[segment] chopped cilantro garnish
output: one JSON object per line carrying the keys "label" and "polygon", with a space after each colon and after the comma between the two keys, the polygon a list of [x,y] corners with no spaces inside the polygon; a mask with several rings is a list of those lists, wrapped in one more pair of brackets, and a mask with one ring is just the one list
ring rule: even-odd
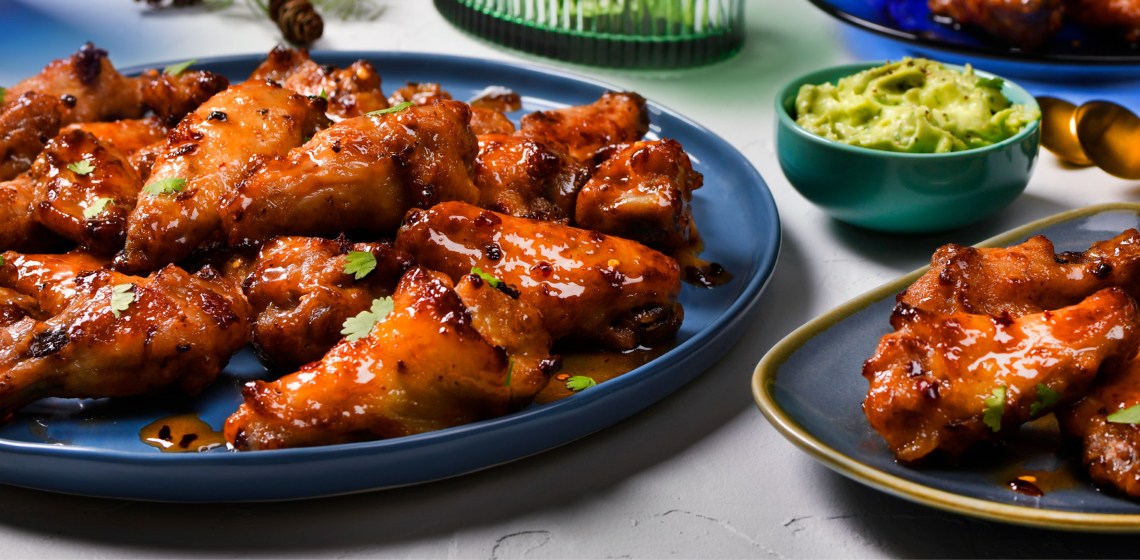
{"label": "chopped cilantro garnish", "polygon": [[1107,416],[1106,420],[1111,423],[1134,424],[1140,424],[1140,404],[1139,404],[1115,412]]}
{"label": "chopped cilantro garnish", "polygon": [[499,288],[503,281],[477,267],[472,267],[471,272],[474,275],[480,278],[489,284],[492,288]]}
{"label": "chopped cilantro garnish", "polygon": [[323,88],[319,91],[318,97],[319,97],[326,100],[328,99],[328,92]]}
{"label": "chopped cilantro garnish", "polygon": [[979,77],[976,84],[980,87],[991,87],[998,90],[1001,90],[1004,84],[1004,80],[1001,78],[991,78]]}
{"label": "chopped cilantro garnish", "polygon": [[80,161],[68,164],[67,169],[79,175],[87,175],[94,171],[95,168],[93,164],[86,160],[80,160]]}
{"label": "chopped cilantro garnish", "polygon": [[404,110],[416,104],[410,101],[405,101],[389,108],[376,110],[366,113],[368,115],[378,115],[396,113]]}
{"label": "chopped cilantro garnish", "polygon": [[345,320],[342,326],[341,334],[349,341],[355,341],[368,335],[376,324],[384,322],[394,307],[392,297],[381,297],[373,300],[371,308]]}
{"label": "chopped cilantro garnish", "polygon": [[375,269],[377,262],[373,253],[365,251],[350,251],[346,256],[344,271],[345,274],[353,275],[356,280],[362,279]]}
{"label": "chopped cilantro garnish", "polygon": [[182,190],[186,184],[186,180],[181,178],[166,178],[151,183],[144,187],[142,190],[151,196],[156,196],[164,194],[170,194],[178,192]]}
{"label": "chopped cilantro garnish", "polygon": [[84,218],[89,220],[102,213],[113,200],[107,197],[102,197],[97,199],[86,208],[84,209],[82,214]]}
{"label": "chopped cilantro garnish", "polygon": [[1054,390],[1044,384],[1039,383],[1036,387],[1036,393],[1037,397],[1035,402],[1031,405],[1030,414],[1035,417],[1052,409],[1061,398],[1061,394]]}
{"label": "chopped cilantro garnish", "polygon": [[505,387],[509,387],[511,383],[514,365],[514,361],[513,358],[509,358],[508,367],[506,377],[504,384]]}
{"label": "chopped cilantro garnish", "polygon": [[130,283],[116,285],[112,287],[110,305],[113,314],[115,318],[119,318],[122,311],[127,310],[129,306],[135,299],[135,292],[134,294],[135,285]]}
{"label": "chopped cilantro garnish", "polygon": [[0,105],[3,105],[6,97],[7,89],[2,87],[0,87]]}
{"label": "chopped cilantro garnish", "polygon": [[576,375],[578,376],[573,376],[567,379],[566,384],[567,389],[577,392],[594,386],[598,383],[593,378],[586,376]]}
{"label": "chopped cilantro garnish", "polygon": [[993,389],[990,396],[986,397],[984,402],[985,408],[983,419],[984,424],[991,429],[991,431],[996,432],[1000,430],[1002,417],[1004,413],[1007,389],[1004,385]]}
{"label": "chopped cilantro garnish", "polygon": [[196,58],[168,66],[163,70],[166,75],[177,76],[197,62]]}

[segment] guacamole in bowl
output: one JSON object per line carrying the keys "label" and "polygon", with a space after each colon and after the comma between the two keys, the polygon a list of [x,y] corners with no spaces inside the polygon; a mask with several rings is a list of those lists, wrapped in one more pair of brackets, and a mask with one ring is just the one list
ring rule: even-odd
{"label": "guacamole in bowl", "polygon": [[917,153],[942,153],[967,150],[992,145],[1013,137],[1041,116],[1038,109],[1010,101],[1002,92],[1003,79],[978,77],[969,65],[959,70],[932,60],[905,58],[900,61],[882,64],[839,79],[836,83],[806,84],[801,86],[795,99],[795,122],[804,129],[821,137],[859,147],[896,152]]}

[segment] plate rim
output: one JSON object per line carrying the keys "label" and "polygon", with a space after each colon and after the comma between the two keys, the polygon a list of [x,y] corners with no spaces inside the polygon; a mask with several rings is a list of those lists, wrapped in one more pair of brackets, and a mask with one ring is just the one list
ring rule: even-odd
{"label": "plate rim", "polygon": [[[1089,532],[1140,533],[1140,514],[1086,513],[1037,508],[993,502],[927,486],[875,468],[837,450],[818,439],[780,406],[773,392],[780,368],[795,352],[818,334],[872,304],[897,293],[912,283],[929,269],[927,265],[883,284],[845,302],[806,323],[783,338],[765,354],[754,369],[751,385],[753,397],[761,413],[782,436],[828,468],[855,481],[900,498],[945,511],[978,518],[1030,527]],[[1125,210],[1140,213],[1140,203],[1117,202],[1094,205],[1066,211],[1039,219],[991,237],[973,246],[990,247],[1009,245],[1047,227],[1109,211]]]}
{"label": "plate rim", "polygon": [[[757,213],[749,213],[764,230],[756,232],[754,249],[748,252],[753,266],[738,272],[743,281],[724,309],[693,335],[646,364],[605,383],[610,390],[584,391],[545,405],[496,418],[406,437],[313,447],[249,452],[175,454],[128,451],[81,445],[65,446],[0,438],[0,455],[19,455],[38,459],[58,457],[65,461],[145,467],[171,466],[188,467],[211,465],[222,468],[314,461],[345,460],[442,445],[467,436],[512,429],[537,415],[544,422],[607,398],[619,399],[634,386],[654,380],[666,371],[645,369],[671,361],[678,362],[718,344],[732,347],[743,334],[741,323],[750,317],[775,272],[782,246],[782,225],[773,193],[754,163],[723,137],[678,111],[647,98],[649,111],[667,116],[713,146],[719,156],[734,159],[742,175],[736,183],[743,184]],[[619,86],[571,71],[520,60],[478,58],[459,55],[413,51],[357,50],[311,50],[313,60],[354,60],[360,57],[375,62],[390,60],[421,63],[442,63],[495,70],[564,83],[575,82],[605,91],[622,91]],[[450,475],[454,477],[514,461],[559,447],[621,422],[660,399],[653,399],[590,431],[552,443],[544,443],[538,451],[488,463]],[[264,52],[203,57],[194,61],[194,68],[232,64],[256,64],[266,56]],[[178,502],[201,501],[190,498],[122,496],[95,489],[85,495]],[[330,493],[294,492],[267,500],[304,499],[334,495]],[[120,69],[125,74],[151,68],[162,68],[171,61],[158,61]],[[708,365],[682,377],[677,388],[692,381],[716,363],[711,359]],[[347,493],[379,490],[400,485],[367,484]],[[0,479],[3,484],[14,484],[50,491],[70,493],[47,485],[31,486]],[[251,499],[238,497],[211,501],[238,502]],[[441,479],[435,476],[411,483],[418,484]],[[494,83],[494,75],[488,75],[488,83]]]}
{"label": "plate rim", "polygon": [[1042,65],[1061,63],[1068,64],[1085,64],[1095,66],[1111,66],[1132,65],[1140,63],[1140,54],[1132,55],[1085,55],[1063,54],[1043,54],[1032,51],[1022,51],[1012,52],[1008,49],[971,45],[952,45],[940,40],[934,40],[894,27],[860,17],[832,4],[830,0],[807,0],[817,8],[834,18],[849,25],[889,38],[913,43],[923,47],[952,53],[967,54],[1001,61]]}

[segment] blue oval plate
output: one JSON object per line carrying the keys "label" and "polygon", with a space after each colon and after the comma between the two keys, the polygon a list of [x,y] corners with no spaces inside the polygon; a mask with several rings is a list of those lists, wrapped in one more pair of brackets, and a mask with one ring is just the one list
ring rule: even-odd
{"label": "blue oval plate", "polygon": [[[650,102],[651,135],[680,140],[706,181],[694,197],[695,215],[708,247],[703,256],[724,265],[735,277],[731,283],[712,290],[685,286],[681,295],[686,315],[675,347],[643,367],[567,398],[504,417],[425,434],[382,441],[311,448],[237,453],[221,448],[199,453],[166,454],[140,440],[140,429],[156,419],[177,414],[194,414],[217,430],[239,404],[241,384],[265,374],[250,351],[238,353],[217,384],[197,398],[106,400],[45,399],[27,408],[0,429],[0,483],[68,493],[132,499],[199,502],[301,499],[421,483],[476,471],[551,449],[613,424],[655,402],[698,375],[733,346],[775,266],[780,243],[779,217],[770,191],[753,166],[726,141],[675,112]],[[362,57],[374,62],[389,91],[407,81],[438,82],[458,99],[469,99],[489,84],[507,86],[523,96],[524,112],[592,102],[612,86],[538,67],[428,54],[359,52],[314,52],[313,57],[320,62],[345,66]],[[193,66],[222,73],[235,82],[244,79],[263,58],[264,54],[206,60]]]}
{"label": "blue oval plate", "polygon": [[[898,463],[866,419],[861,408],[868,386],[861,374],[863,361],[871,356],[880,338],[891,330],[888,321],[896,295],[926,271],[926,267],[871,291],[803,325],[771,349],[758,364],[751,383],[754,397],[763,414],[790,441],[833,470],[869,486],[931,507],[996,521],[1057,529],[1097,531],[1140,531],[1140,503],[1100,492],[1080,473],[1077,459],[1058,456],[1055,429],[1042,422],[1027,426],[990,464],[953,467],[909,468]],[[1109,204],[1063,213],[989,239],[980,246],[1006,246],[1040,233],[1052,240],[1059,252],[1085,250],[1095,241],[1110,238],[1129,228],[1140,228],[1140,204]],[[1053,482],[1041,498],[1014,492],[1007,484],[1012,478],[1030,473]]]}
{"label": "blue oval plate", "polygon": [[1023,75],[1047,77],[1053,80],[1083,77],[1098,77],[1114,79],[1140,76],[1140,47],[1113,36],[1102,29],[1068,23],[1042,47],[1031,51],[1017,49],[986,37],[983,33],[936,21],[931,15],[926,0],[809,0],[816,6],[827,13],[856,27],[903,43],[911,55],[929,57],[956,64],[979,63],[978,57],[986,59],[987,69],[998,74]]}

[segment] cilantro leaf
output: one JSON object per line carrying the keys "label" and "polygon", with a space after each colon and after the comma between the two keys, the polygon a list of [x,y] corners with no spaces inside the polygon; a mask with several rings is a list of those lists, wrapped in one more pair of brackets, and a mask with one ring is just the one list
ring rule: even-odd
{"label": "cilantro leaf", "polygon": [[86,160],[80,160],[80,161],[68,164],[67,169],[79,175],[87,175],[94,171],[95,168],[93,164]]}
{"label": "cilantro leaf", "polygon": [[376,258],[373,253],[365,251],[350,251],[346,256],[344,271],[345,274],[353,275],[356,280],[362,279],[374,270],[377,264]]}
{"label": "cilantro leaf", "polygon": [[489,284],[492,288],[499,288],[503,283],[503,281],[477,267],[472,267],[471,271],[470,273],[480,278]]}
{"label": "cilantro leaf", "polygon": [[169,65],[164,69],[164,73],[171,76],[178,76],[192,65],[196,63],[197,59],[191,59],[180,63]]}
{"label": "cilantro leaf", "polygon": [[999,90],[1001,90],[1004,84],[1004,79],[996,77],[992,78],[979,77],[977,81],[977,86],[982,87],[990,87]]}
{"label": "cilantro leaf", "polygon": [[109,204],[113,202],[112,198],[102,197],[97,199],[86,208],[83,210],[82,214],[84,218],[90,220],[104,211]]}
{"label": "cilantro leaf", "polygon": [[1061,394],[1042,383],[1036,385],[1036,401],[1031,405],[1030,412],[1031,416],[1037,416],[1042,413],[1049,411],[1061,399]]}
{"label": "cilantro leaf", "polygon": [[1006,386],[1002,385],[992,390],[991,395],[987,397],[984,402],[986,407],[984,412],[983,419],[984,424],[991,429],[991,431],[996,432],[1000,430],[1002,417],[1004,413],[1007,390]]}
{"label": "cilantro leaf", "polygon": [[322,88],[317,96],[325,100],[328,100],[328,92],[323,88]]}
{"label": "cilantro leaf", "polygon": [[567,389],[577,392],[597,385],[597,383],[592,377],[578,375],[577,376],[573,376],[567,379],[566,384]]}
{"label": "cilantro leaf", "polygon": [[0,87],[0,105],[3,105],[5,100],[7,89],[3,87]]}
{"label": "cilantro leaf", "polygon": [[1139,404],[1115,412],[1107,416],[1106,420],[1111,423],[1134,424],[1140,424],[1140,404]]}
{"label": "cilantro leaf", "polygon": [[380,115],[400,112],[416,104],[411,101],[405,101],[389,108],[376,110],[366,113],[368,115]]}
{"label": "cilantro leaf", "polygon": [[505,387],[509,387],[511,383],[514,365],[513,357],[510,357],[508,364],[508,368],[504,385]]}
{"label": "cilantro leaf", "polygon": [[142,190],[151,196],[156,196],[164,194],[171,194],[181,191],[185,186],[187,180],[180,178],[165,178],[146,185]]}
{"label": "cilantro leaf", "polygon": [[134,290],[136,286],[132,283],[126,283],[113,286],[111,292],[110,307],[115,318],[119,318],[122,312],[127,310],[131,303],[135,301],[135,295]]}
{"label": "cilantro leaf", "polygon": [[376,324],[384,322],[394,307],[391,296],[373,299],[371,308],[345,320],[340,333],[349,341],[355,341],[368,335]]}

